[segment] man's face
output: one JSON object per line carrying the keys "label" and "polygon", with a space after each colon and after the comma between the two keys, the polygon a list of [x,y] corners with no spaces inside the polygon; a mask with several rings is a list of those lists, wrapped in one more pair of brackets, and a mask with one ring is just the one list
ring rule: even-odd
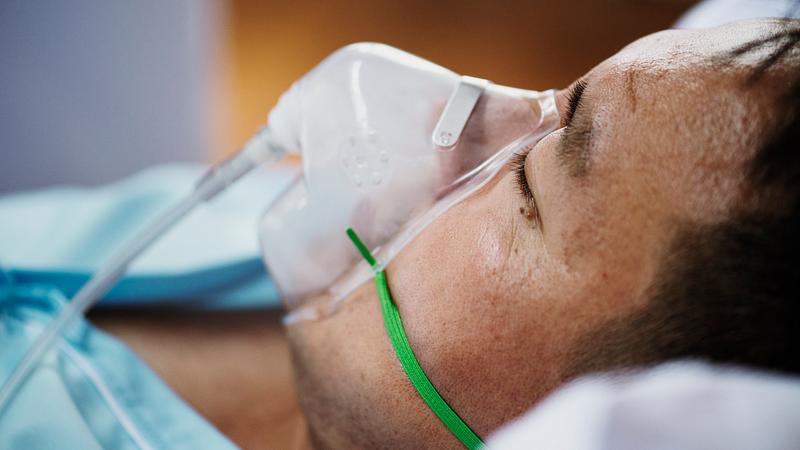
{"label": "man's face", "polygon": [[[486,436],[504,422],[520,414],[564,381],[570,348],[590,331],[647,304],[646,291],[659,269],[659,262],[679,225],[713,223],[729,218],[744,178],[743,168],[756,146],[774,96],[768,87],[743,87],[756,55],[726,63],[725,52],[774,31],[776,24],[762,20],[702,31],[671,31],[654,34],[633,43],[583,76],[585,88],[573,115],[566,89],[558,95],[561,116],[573,118],[530,150],[523,167],[536,207],[531,211],[510,166],[483,189],[436,220],[390,264],[386,273],[413,349],[427,375],[453,409],[481,436]],[[401,368],[385,331],[374,285],[369,283],[357,290],[338,313],[320,322],[302,323],[289,327],[301,403],[308,418],[313,439],[322,447],[441,447],[458,443],[418,396]]]}

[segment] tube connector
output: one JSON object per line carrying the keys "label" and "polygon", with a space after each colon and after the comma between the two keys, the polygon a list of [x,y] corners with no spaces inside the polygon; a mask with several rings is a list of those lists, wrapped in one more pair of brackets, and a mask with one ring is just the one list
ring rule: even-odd
{"label": "tube connector", "polygon": [[224,190],[230,185],[249,172],[263,163],[278,161],[286,154],[284,149],[274,144],[268,126],[263,127],[233,155],[212,167],[208,171],[198,182],[195,187],[195,191],[201,194],[203,201],[208,201]]}

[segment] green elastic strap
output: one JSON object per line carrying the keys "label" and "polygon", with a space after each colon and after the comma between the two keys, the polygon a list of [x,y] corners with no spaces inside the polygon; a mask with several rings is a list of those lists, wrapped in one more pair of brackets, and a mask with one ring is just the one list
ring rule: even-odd
{"label": "green elastic strap", "polygon": [[421,397],[444,424],[468,449],[478,449],[484,447],[483,443],[473,431],[452,409],[440,395],[432,384],[419,364],[409,344],[397,306],[392,299],[384,270],[378,270],[377,262],[352,229],[348,228],[346,232],[364,258],[376,271],[376,286],[381,305],[384,322],[389,337],[398,358],[409,379]]}

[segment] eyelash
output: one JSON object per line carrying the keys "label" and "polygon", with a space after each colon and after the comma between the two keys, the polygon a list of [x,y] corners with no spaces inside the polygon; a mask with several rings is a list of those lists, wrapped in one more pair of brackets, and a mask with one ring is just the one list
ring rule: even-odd
{"label": "eyelash", "polygon": [[515,152],[509,163],[510,167],[514,174],[514,180],[519,192],[525,200],[528,207],[531,211],[536,211],[536,216],[538,216],[538,212],[536,209],[535,200],[532,192],[530,188],[525,170],[525,162],[527,156],[533,147],[533,145],[529,145],[518,152]]}
{"label": "eyelash", "polygon": [[581,98],[587,85],[586,81],[582,79],[575,83],[570,90],[567,97],[568,108],[561,126],[564,127],[570,125],[575,114],[580,104]]}

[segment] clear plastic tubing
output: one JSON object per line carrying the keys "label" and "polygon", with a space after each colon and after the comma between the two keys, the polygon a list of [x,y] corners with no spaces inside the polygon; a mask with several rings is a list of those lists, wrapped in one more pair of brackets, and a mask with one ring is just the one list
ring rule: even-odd
{"label": "clear plastic tubing", "polygon": [[232,157],[214,166],[200,179],[191,193],[158,216],[114,253],[64,307],[37,338],[0,389],[0,414],[11,401],[44,356],[69,326],[109,291],[123,275],[129,266],[141,253],[152,245],[155,241],[199,204],[210,200],[244,175],[265,162],[277,161],[283,157],[285,152],[279,147],[273,144],[268,128],[264,127],[252,138]]}

